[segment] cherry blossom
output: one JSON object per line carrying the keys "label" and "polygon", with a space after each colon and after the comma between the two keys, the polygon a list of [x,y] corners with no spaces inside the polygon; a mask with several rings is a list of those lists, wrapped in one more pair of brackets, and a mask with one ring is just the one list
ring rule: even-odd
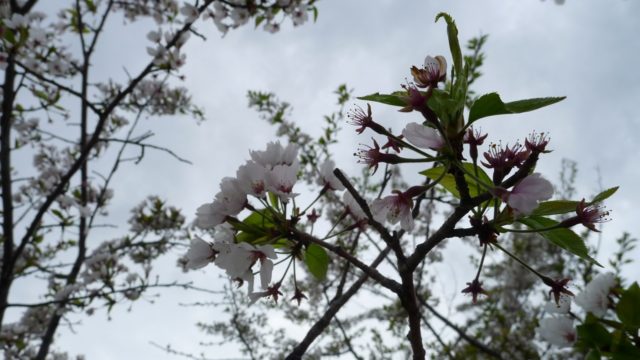
{"label": "cherry blossom", "polygon": [[367,216],[364,212],[360,206],[349,192],[345,191],[343,194],[342,199],[345,206],[350,215],[357,221],[368,220]]}
{"label": "cherry blossom", "polygon": [[446,59],[442,56],[431,57],[430,55],[425,58],[423,69],[419,69],[415,66],[411,68],[411,72],[418,87],[426,88],[427,87],[437,87],[438,82],[445,80],[447,68]]}
{"label": "cherry blossom", "polygon": [[507,204],[519,214],[526,215],[530,214],[538,205],[539,201],[550,199],[553,194],[554,190],[550,182],[544,178],[538,173],[534,173],[527,176],[516,185],[514,187],[511,192],[505,193],[502,197]]}
{"label": "cherry blossom", "polygon": [[566,317],[562,317],[556,318],[552,317],[542,319],[537,330],[539,335],[546,341],[553,345],[560,347],[568,347],[573,345],[577,338],[577,333],[575,328],[573,325],[573,320]]}
{"label": "cherry blossom", "polygon": [[292,165],[297,158],[298,148],[295,144],[289,144],[284,148],[279,141],[268,143],[265,151],[251,151],[250,153],[252,160],[268,169],[272,169],[277,165]]}
{"label": "cherry blossom", "polygon": [[437,130],[414,122],[407,124],[405,128],[402,132],[402,134],[407,140],[409,142],[415,146],[421,148],[427,148],[435,150],[442,149],[445,144],[444,140]]}
{"label": "cherry blossom", "polygon": [[293,193],[293,188],[297,181],[297,173],[299,169],[299,164],[297,160],[291,165],[277,165],[267,173],[267,189],[277,195],[281,201],[287,203],[292,198],[298,195],[297,193]]}
{"label": "cherry blossom", "polygon": [[604,316],[610,305],[609,294],[614,287],[616,283],[615,275],[612,273],[605,273],[597,276],[586,286],[584,290],[576,295],[575,300],[576,304],[578,305],[586,311],[592,313],[599,317]]}
{"label": "cherry blossom", "polygon": [[386,220],[393,224],[400,222],[401,228],[407,231],[411,231],[414,227],[414,223],[411,211],[413,206],[413,202],[410,197],[406,196],[402,192],[396,191],[396,194],[379,199],[374,200],[371,206],[371,210],[376,221],[383,223]]}
{"label": "cherry blossom", "polygon": [[327,159],[320,166],[319,171],[320,175],[317,180],[317,184],[325,186],[330,190],[343,190],[344,187],[337,177],[334,174],[335,164],[333,160]]}
{"label": "cherry blossom", "polygon": [[240,167],[237,171],[236,175],[242,190],[251,195],[261,198],[265,197],[266,185],[266,178],[267,170],[262,166],[253,161],[249,161]]}
{"label": "cherry blossom", "polygon": [[217,252],[213,250],[211,244],[196,236],[191,241],[190,247],[188,251],[185,256],[188,260],[186,266],[187,268],[192,269],[197,269],[201,268],[214,261]]}

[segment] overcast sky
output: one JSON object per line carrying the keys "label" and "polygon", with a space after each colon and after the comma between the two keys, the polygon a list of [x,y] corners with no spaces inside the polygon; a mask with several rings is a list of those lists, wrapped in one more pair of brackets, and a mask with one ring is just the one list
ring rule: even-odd
{"label": "overcast sky", "polygon": [[[532,130],[551,132],[553,153],[544,156],[537,169],[556,182],[562,157],[579,161],[578,196],[588,197],[599,190],[598,168],[603,187],[618,185],[622,188],[606,205],[613,210],[612,221],[604,226],[603,243],[610,244],[625,231],[639,235],[635,203],[640,203],[640,193],[637,189],[640,124],[636,115],[640,98],[640,71],[637,65],[640,54],[640,0],[568,0],[560,7],[552,1],[526,0],[467,1],[324,0],[318,3],[320,14],[317,23],[293,29],[289,23],[275,36],[248,26],[221,37],[212,26],[200,26],[208,41],[193,38],[187,46],[186,85],[192,92],[195,103],[204,107],[207,120],[199,125],[187,118],[148,119],[145,126],[157,134],[153,142],[167,145],[193,162],[191,166],[179,163],[161,153],[152,154],[138,167],[129,166],[115,182],[116,200],[111,210],[115,224],[124,224],[131,206],[150,193],[160,194],[192,216],[198,206],[212,198],[222,177],[231,175],[248,157],[248,149],[260,149],[274,138],[274,130],[247,108],[246,91],[252,89],[273,91],[294,106],[293,118],[307,131],[318,135],[323,115],[335,111],[334,89],[346,82],[356,95],[395,91],[409,76],[408,67],[421,64],[425,56],[443,54],[450,60],[444,23],[433,23],[437,12],[446,11],[456,19],[462,42],[478,34],[489,34],[483,76],[474,87],[478,93],[498,91],[506,101],[545,96],[567,96],[566,101],[533,113],[484,119],[481,126],[490,133],[489,140],[511,142],[524,137]],[[176,308],[176,302],[206,301],[208,295],[166,291],[153,307],[143,302],[134,304],[132,312],[117,310],[109,323],[103,312],[83,321],[74,334],[67,333],[56,342],[60,348],[87,355],[89,359],[175,359],[148,345],[150,341],[173,344],[177,349],[201,351],[194,346],[206,338],[195,329],[194,322],[216,318],[215,308]],[[141,25],[122,27],[117,20],[99,50],[102,58],[95,63],[102,76],[124,77],[123,64],[133,74],[149,60],[144,37],[149,28]],[[346,124],[341,144],[336,148],[338,166],[355,175],[360,167],[351,155],[359,143],[368,141],[368,137],[358,137]],[[374,105],[375,116],[398,131],[408,122],[419,118],[396,113],[396,109]],[[220,287],[219,272],[211,266],[204,274],[188,276],[204,287]],[[162,262],[162,274],[180,276],[173,257]],[[597,258],[604,263],[611,248],[607,247]],[[460,285],[468,274],[456,274]],[[216,356],[234,356],[216,351]]]}

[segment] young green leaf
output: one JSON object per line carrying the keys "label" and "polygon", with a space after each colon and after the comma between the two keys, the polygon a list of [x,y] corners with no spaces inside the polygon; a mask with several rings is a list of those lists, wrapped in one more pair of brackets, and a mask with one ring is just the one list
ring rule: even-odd
{"label": "young green leaf", "polygon": [[576,208],[579,203],[578,201],[566,200],[553,200],[551,201],[541,202],[537,208],[533,211],[531,215],[538,216],[543,216],[563,214],[568,213],[575,212]]}
{"label": "young green leaf", "polygon": [[522,100],[506,103],[503,102],[497,93],[490,93],[482,96],[475,101],[471,107],[469,114],[469,124],[481,118],[497,115],[521,113],[534,110],[562,101],[566,97],[559,97],[537,98]]}
{"label": "young green leaf", "polygon": [[305,252],[304,259],[310,273],[319,280],[323,280],[326,276],[328,268],[329,261],[329,257],[324,248],[316,244],[312,244],[307,247]]}
{"label": "young green leaf", "polygon": [[[445,174],[440,181],[439,184],[457,198],[461,198],[455,182],[454,176],[451,174]],[[477,181],[468,175],[465,174],[465,179],[469,187],[470,196],[476,196],[486,191],[486,189],[481,184],[478,188]],[[439,167],[428,169],[419,173],[425,176],[432,180],[438,179],[447,168],[440,166]],[[478,168],[478,178],[484,185],[492,186],[492,181],[486,173],[480,168]],[[462,163],[467,172],[475,173],[474,167],[472,163]]]}
{"label": "young green leaf", "polygon": [[356,98],[360,100],[371,101],[381,103],[394,106],[399,106],[403,107],[407,105],[396,93],[392,94],[385,94],[376,93]]}
{"label": "young green leaf", "polygon": [[[571,230],[566,228],[556,228],[558,229],[544,231],[540,231],[539,234],[554,244],[585,260],[590,261],[597,265],[603,267],[596,260],[589,256],[588,249],[581,237]],[[516,220],[519,222],[534,230],[540,230],[556,226],[559,222],[542,216],[530,216]]]}
{"label": "young green leaf", "polygon": [[447,32],[449,43],[449,45],[453,61],[456,76],[460,76],[462,73],[462,54],[458,39],[458,30],[454,20],[449,14],[442,12],[436,16],[436,23],[440,18],[444,18],[447,24]]}
{"label": "young green leaf", "polygon": [[626,327],[637,330],[640,326],[640,287],[636,281],[629,288],[624,291],[616,307],[616,313],[618,317]]}
{"label": "young green leaf", "polygon": [[618,189],[619,187],[617,186],[603,191],[594,197],[591,203],[594,203],[601,202],[613,195]]}

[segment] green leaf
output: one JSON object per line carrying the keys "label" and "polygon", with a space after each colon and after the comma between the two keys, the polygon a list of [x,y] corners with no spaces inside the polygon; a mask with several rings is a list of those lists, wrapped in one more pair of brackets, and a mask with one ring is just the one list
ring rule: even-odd
{"label": "green leaf", "polygon": [[[457,198],[461,198],[455,182],[454,176],[448,173],[440,180],[439,184]],[[465,174],[465,179],[469,187],[470,196],[474,197],[486,191],[483,186],[478,187],[475,179]],[[441,166],[440,167],[432,168],[419,173],[432,180],[436,180],[442,175],[446,168]],[[486,185],[492,186],[492,181],[486,173],[482,169],[478,167],[478,178]],[[462,163],[463,167],[470,173],[475,173],[473,163]]]}
{"label": "green leaf", "polygon": [[255,17],[255,28],[257,28],[265,19],[265,17],[261,15]]}
{"label": "green leaf", "polygon": [[[537,208],[533,211],[531,215],[539,216],[543,216],[563,214],[568,213],[575,212],[579,201],[565,200],[553,200],[551,201],[541,202]],[[595,196],[589,204],[597,203],[601,202],[606,199],[613,195],[618,189],[618,187],[613,187],[602,192]]]}
{"label": "green leaf", "polygon": [[324,248],[316,244],[312,244],[307,247],[305,252],[304,259],[310,273],[319,280],[323,280],[326,276],[328,268],[329,261],[329,257]]}
{"label": "green leaf", "polygon": [[618,189],[619,188],[617,185],[616,187],[610,188],[606,190],[605,190],[594,197],[591,203],[594,203],[601,202],[613,195]]}
{"label": "green leaf", "polygon": [[[544,231],[540,231],[539,234],[554,244],[585,260],[590,261],[597,265],[603,267],[596,260],[589,256],[588,249],[581,237],[571,230],[566,228],[556,228],[558,229]],[[519,222],[534,230],[544,229],[555,226],[559,223],[558,222],[548,218],[540,216],[530,216],[516,220]]]}
{"label": "green leaf", "polygon": [[566,200],[553,200],[551,201],[541,202],[537,208],[533,211],[531,215],[538,216],[542,216],[562,214],[568,213],[576,211],[576,208],[579,203],[578,201]]}
{"label": "green leaf", "polygon": [[616,307],[616,313],[618,317],[626,327],[636,329],[640,328],[640,287],[636,281],[629,288],[624,291]]}
{"label": "green leaf", "polygon": [[452,122],[452,118],[459,108],[459,104],[456,100],[451,97],[448,92],[437,89],[433,89],[432,94],[427,103],[429,107],[438,117],[446,126]]}
{"label": "green leaf", "polygon": [[240,222],[236,221],[229,221],[233,227],[240,231],[236,236],[237,242],[246,242],[254,244],[263,240],[271,235],[269,230],[275,228],[271,214],[267,210],[263,209],[251,213],[250,215]]}
{"label": "green leaf", "polygon": [[600,349],[609,347],[612,341],[612,337],[608,330],[601,324],[600,324],[596,318],[592,316],[588,316],[583,324],[577,326],[578,344],[582,349]]}
{"label": "green leaf", "polygon": [[319,15],[317,7],[313,6],[312,8],[313,14],[313,18],[314,24],[317,20],[318,16],[318,13]]}
{"label": "green leaf", "polygon": [[85,0],[87,7],[92,13],[95,13],[97,9],[97,8],[93,0]]}
{"label": "green leaf", "polygon": [[278,196],[274,193],[272,192],[268,192],[268,198],[271,205],[275,208],[279,210],[280,210],[280,204]]}
{"label": "green leaf", "polygon": [[447,32],[449,43],[449,45],[453,61],[456,76],[460,76],[462,72],[462,59],[463,59],[458,39],[458,30],[454,20],[449,14],[442,12],[436,16],[436,23],[440,18],[444,18],[447,24]]}
{"label": "green leaf", "polygon": [[475,101],[471,107],[469,115],[469,125],[480,118],[497,115],[521,113],[534,110],[562,101],[566,97],[558,97],[536,98],[505,103],[501,99],[497,93],[489,93],[482,96]]}
{"label": "green leaf", "polygon": [[389,94],[385,94],[375,93],[364,96],[356,98],[360,100],[371,101],[381,103],[394,106],[399,106],[403,107],[407,105],[397,94],[399,93]]}

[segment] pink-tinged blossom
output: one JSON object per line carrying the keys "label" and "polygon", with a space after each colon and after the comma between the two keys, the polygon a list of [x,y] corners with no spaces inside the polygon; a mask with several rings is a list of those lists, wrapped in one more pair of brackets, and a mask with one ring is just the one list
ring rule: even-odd
{"label": "pink-tinged blossom", "polygon": [[236,176],[239,182],[241,189],[248,194],[262,199],[265,195],[266,187],[266,180],[267,170],[262,166],[253,161],[249,161],[237,170]]}
{"label": "pink-tinged blossom", "polygon": [[410,112],[414,110],[423,111],[431,110],[425,105],[430,95],[429,93],[424,94],[418,90],[416,86],[411,84],[401,86],[406,90],[406,94],[399,97],[405,102],[406,106],[398,111],[405,112]]}
{"label": "pink-tinged blossom", "polygon": [[538,333],[542,339],[551,344],[560,347],[568,347],[573,345],[577,338],[577,333],[575,328],[573,325],[573,320],[566,317],[555,318],[545,318],[540,321],[540,325],[537,329]]}
{"label": "pink-tinged blossom", "polygon": [[507,204],[519,214],[526,215],[530,214],[538,205],[539,201],[550,199],[554,191],[552,184],[538,173],[534,173],[527,176],[516,185],[511,192],[507,192],[503,194],[502,199],[507,202]]}
{"label": "pink-tinged blossom", "polygon": [[585,287],[584,291],[576,295],[575,300],[576,304],[583,308],[586,312],[590,312],[598,317],[602,317],[606,312],[610,304],[609,295],[612,289],[615,287],[616,283],[615,275],[612,273],[605,273],[597,276]]}
{"label": "pink-tinged blossom", "polygon": [[514,167],[521,167],[528,157],[530,152],[524,148],[521,144],[517,143],[510,147],[509,144],[503,148],[502,146],[495,144],[491,144],[488,151],[483,154],[486,162],[482,162],[483,165],[494,170],[493,177],[494,184],[499,184],[505,176],[506,176],[511,172]]}
{"label": "pink-tinged blossom", "polygon": [[437,56],[435,57],[427,56],[424,62],[424,66],[421,70],[414,66],[411,69],[412,75],[417,86],[424,88],[429,87],[437,87],[438,82],[445,80],[447,67],[446,60],[443,56]]}
{"label": "pink-tinged blossom", "polygon": [[547,153],[551,151],[545,149],[550,140],[545,132],[540,133],[532,132],[529,137],[525,139],[525,145],[526,149],[532,152],[543,153]]}
{"label": "pink-tinged blossom", "polygon": [[374,200],[371,206],[371,210],[375,220],[382,223],[386,220],[392,224],[400,222],[401,228],[407,231],[411,231],[414,226],[413,218],[411,212],[413,203],[411,198],[396,190],[396,194],[379,199]]}
{"label": "pink-tinged blossom", "polygon": [[189,269],[197,269],[201,268],[214,261],[217,252],[210,246],[212,245],[198,237],[194,237],[191,241],[190,247],[188,251],[185,256],[187,260],[186,267]]}
{"label": "pink-tinged blossom", "polygon": [[291,165],[277,165],[267,173],[267,190],[277,195],[281,201],[286,203],[292,198],[298,195],[297,193],[293,193],[293,188],[297,181],[297,173],[299,169],[299,164],[297,161]]}
{"label": "pink-tinged blossom", "polygon": [[252,160],[268,169],[272,169],[278,165],[292,165],[297,158],[298,148],[295,144],[289,144],[284,148],[279,141],[268,143],[265,151],[251,151],[250,154]]}
{"label": "pink-tinged blossom", "polygon": [[385,134],[386,132],[384,127],[373,120],[372,115],[371,108],[370,104],[367,104],[367,111],[365,112],[361,107],[357,106],[349,111],[347,115],[350,121],[348,121],[349,124],[360,127],[355,131],[359,134],[363,133],[366,128],[370,128],[377,133],[381,134]]}
{"label": "pink-tinged blossom", "polygon": [[335,164],[333,160],[327,159],[320,166],[319,171],[320,175],[317,181],[318,185],[326,186],[330,190],[342,190],[345,188],[333,172],[335,168]]}
{"label": "pink-tinged blossom", "polygon": [[439,150],[446,144],[444,140],[437,130],[417,123],[409,123],[402,132],[402,134],[406,139],[409,142],[415,146],[421,148]]}
{"label": "pink-tinged blossom", "polygon": [[374,138],[373,142],[375,147],[372,147],[365,145],[368,148],[360,148],[354,155],[360,158],[357,162],[365,164],[374,169],[373,173],[377,172],[378,164],[382,162],[383,163],[396,164],[400,162],[401,158],[394,154],[389,154],[381,151],[380,147]]}
{"label": "pink-tinged blossom", "polygon": [[599,231],[595,226],[595,224],[609,221],[609,211],[606,211],[604,206],[599,203],[589,204],[586,203],[585,199],[582,199],[576,207],[576,216],[572,217],[561,222],[561,226],[570,227],[579,224],[583,225],[592,231],[599,232]]}
{"label": "pink-tinged blossom", "polygon": [[356,221],[360,221],[367,220],[368,218],[360,206],[349,192],[345,191],[342,198],[344,204],[346,208],[349,213]]}
{"label": "pink-tinged blossom", "polygon": [[488,134],[483,135],[480,129],[471,127],[467,129],[464,135],[463,140],[464,143],[469,144],[470,148],[470,156],[474,162],[478,159],[478,146],[482,145]]}

